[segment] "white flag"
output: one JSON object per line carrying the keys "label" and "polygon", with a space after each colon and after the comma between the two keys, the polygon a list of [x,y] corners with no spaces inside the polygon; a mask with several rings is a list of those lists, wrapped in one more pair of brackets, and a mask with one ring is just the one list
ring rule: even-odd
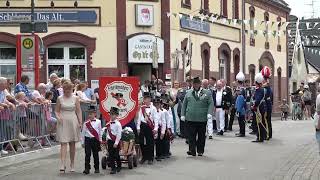
{"label": "white flag", "polygon": [[226,24],[227,21],[226,18],[223,18],[222,21],[223,24]]}
{"label": "white flag", "polygon": [[205,17],[203,16],[200,17],[201,22],[203,22],[203,21]]}
{"label": "white flag", "polygon": [[189,16],[190,20],[193,20],[193,15],[191,15]]}
{"label": "white flag", "polygon": [[215,22],[217,18],[212,16],[211,17],[210,19],[213,24],[214,20]]}
{"label": "white flag", "polygon": [[257,25],[257,21],[255,19],[254,23],[254,27],[258,26]]}
{"label": "white flag", "polygon": [[306,23],[307,29],[309,29],[309,24],[311,23],[307,22]]}
{"label": "white flag", "polygon": [[243,23],[247,25],[248,24],[248,20],[243,20]]}
{"label": "white flag", "polygon": [[180,20],[183,16],[183,15],[179,13],[178,15]]}
{"label": "white flag", "polygon": [[237,19],[233,19],[233,23],[235,27],[237,23]]}
{"label": "white flag", "polygon": [[171,14],[170,12],[167,12],[167,16],[168,18],[172,15]]}

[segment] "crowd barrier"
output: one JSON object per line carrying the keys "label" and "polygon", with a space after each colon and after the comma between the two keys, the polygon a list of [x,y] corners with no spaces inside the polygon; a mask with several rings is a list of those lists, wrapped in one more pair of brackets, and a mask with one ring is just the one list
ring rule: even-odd
{"label": "crowd barrier", "polygon": [[[56,120],[54,113],[54,104],[50,105],[38,105],[25,105],[17,106],[15,110],[8,108],[0,111],[0,148],[6,149],[10,149],[15,154],[21,150],[24,152],[34,148],[44,148],[44,146],[52,146],[54,141],[50,141],[50,136],[55,134],[55,130]],[[24,140],[28,142],[27,148],[24,142]]]}

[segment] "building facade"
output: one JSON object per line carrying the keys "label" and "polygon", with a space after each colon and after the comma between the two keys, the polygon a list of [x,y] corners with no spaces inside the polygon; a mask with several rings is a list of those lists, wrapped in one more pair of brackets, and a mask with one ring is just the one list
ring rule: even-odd
{"label": "building facade", "polygon": [[[219,79],[226,79],[229,84],[235,80],[235,76],[239,71],[243,71],[253,84],[254,74],[258,72],[264,64],[272,68],[273,76],[270,82],[274,87],[276,101],[286,97],[288,88],[287,63],[287,39],[286,34],[274,36],[268,32],[286,30],[282,22],[286,22],[290,11],[286,3],[281,0],[143,0],[113,0],[109,1],[91,0],[74,1],[42,0],[35,0],[36,20],[49,22],[49,32],[40,34],[44,47],[40,60],[40,82],[46,82],[50,73],[55,72],[62,77],[91,81],[98,80],[100,76],[139,76],[141,80],[151,79],[151,75],[156,75],[160,78],[169,81],[177,80],[182,81],[187,76],[199,76],[203,78],[215,77]],[[9,16],[16,16],[30,11],[30,2],[26,0],[9,1],[9,9],[5,1],[1,2],[0,15],[0,75],[15,79],[16,59],[16,36],[19,32],[19,24],[11,21]],[[158,62],[158,70],[153,69],[152,63],[155,56]],[[156,44],[158,54],[152,53]],[[183,69],[183,60],[187,67]],[[69,13],[78,14],[73,17]]]}

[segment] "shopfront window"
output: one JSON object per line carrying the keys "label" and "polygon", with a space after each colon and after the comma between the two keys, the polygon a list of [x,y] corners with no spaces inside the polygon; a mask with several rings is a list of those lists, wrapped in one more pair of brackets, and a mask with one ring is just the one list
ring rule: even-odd
{"label": "shopfront window", "polygon": [[226,75],[225,77],[225,61],[226,60],[222,59],[220,61],[219,73],[220,71],[220,79],[225,79]]}
{"label": "shopfront window", "polygon": [[16,50],[15,46],[12,46],[8,44],[1,44],[0,42],[0,76],[3,77],[7,77],[5,78],[12,80],[14,83],[16,80]]}
{"label": "shopfront window", "polygon": [[86,81],[87,79],[87,68],[86,49],[83,47],[77,45],[69,44],[62,44],[54,46],[48,48],[48,78],[51,73],[55,73],[60,77],[68,78],[69,79],[73,81],[73,80],[78,79],[81,81]]}

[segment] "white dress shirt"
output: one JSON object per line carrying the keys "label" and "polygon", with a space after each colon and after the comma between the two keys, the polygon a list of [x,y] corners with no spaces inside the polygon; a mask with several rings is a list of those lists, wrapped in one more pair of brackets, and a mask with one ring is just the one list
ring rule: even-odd
{"label": "white dress shirt", "polygon": [[221,106],[222,104],[222,98],[223,90],[221,89],[222,90],[217,90],[216,95],[216,100],[215,98],[216,102],[216,106]]}
{"label": "white dress shirt", "polygon": [[[111,132],[115,137],[116,135],[116,139],[114,144],[117,145],[118,145],[121,139],[122,133],[122,127],[121,123],[117,120],[116,120],[112,122],[110,122],[110,126]],[[104,129],[103,127],[103,132],[106,131],[107,139],[108,140],[112,140],[106,127]]]}
{"label": "white dress shirt", "polygon": [[158,130],[160,126],[161,127],[160,132],[161,130],[161,134],[165,134],[166,126],[165,111],[167,110],[163,109],[162,110],[160,109],[158,110],[156,110],[156,114],[155,116],[157,120],[156,120],[158,123]]}
{"label": "white dress shirt", "polygon": [[81,135],[82,135],[81,142],[83,145],[84,143],[85,136],[86,137],[92,138],[94,137],[89,130],[86,125],[87,122],[90,121],[91,126],[96,130],[99,136],[99,139],[101,142],[102,138],[101,140],[102,136],[102,133],[101,120],[97,119],[94,120],[96,121],[88,120],[84,122]]}
{"label": "white dress shirt", "polygon": [[[156,117],[155,117],[157,110],[152,104],[150,106],[145,109],[146,113],[150,118],[151,122],[152,120],[154,124],[154,128],[153,130],[157,131],[158,129],[158,122]],[[146,123],[147,123],[147,121],[142,112],[142,106],[139,111],[139,116],[137,122],[137,130],[140,130],[141,122]]]}
{"label": "white dress shirt", "polygon": [[166,127],[167,129],[171,129],[172,134],[173,133],[173,129],[174,125],[172,111],[170,107],[168,110],[167,109],[165,113]]}

